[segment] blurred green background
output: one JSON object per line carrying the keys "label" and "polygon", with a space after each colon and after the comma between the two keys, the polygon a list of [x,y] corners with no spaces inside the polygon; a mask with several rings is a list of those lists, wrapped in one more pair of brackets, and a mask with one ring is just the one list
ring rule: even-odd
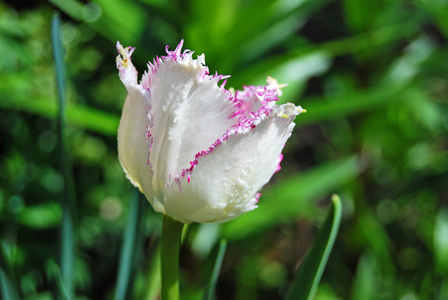
{"label": "blurred green background", "polygon": [[[55,271],[59,249],[59,235],[62,212],[60,201],[64,188],[56,129],[57,101],[50,31],[52,14],[60,12],[62,19],[62,40],[66,51],[68,139],[72,156],[77,205],[75,216],[75,285],[78,299],[113,299],[116,286],[119,257],[133,192],[117,160],[116,134],[120,113],[126,94],[115,69],[116,41],[137,47],[132,60],[142,75],[148,60],[165,53],[165,44],[175,47],[183,37],[186,48],[205,55],[210,71],[232,76],[226,86],[240,88],[245,84],[264,84],[267,74],[289,84],[280,101],[301,104],[309,112],[296,118],[296,128],[284,151],[283,168],[263,190],[259,208],[225,224],[190,224],[181,255],[181,287],[184,299],[199,299],[220,238],[228,239],[228,245],[217,288],[217,299],[282,299],[297,267],[306,252],[325,213],[332,193],[339,193],[343,202],[343,222],[315,299],[448,299],[448,45],[448,1],[277,0],[175,1],[153,0],[128,1],[110,0],[80,1],[72,0],[28,1],[0,1],[0,235],[6,260],[12,266],[22,299],[51,299],[57,282]],[[161,219],[140,195],[141,224],[137,241],[132,299],[157,299],[159,282],[157,256]]]}

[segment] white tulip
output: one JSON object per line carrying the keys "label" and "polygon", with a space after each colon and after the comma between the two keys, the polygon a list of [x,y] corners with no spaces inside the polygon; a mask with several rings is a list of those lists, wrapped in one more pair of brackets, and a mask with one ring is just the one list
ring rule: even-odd
{"label": "white tulip", "polygon": [[294,127],[293,119],[305,109],[290,103],[278,106],[275,102],[281,94],[282,85],[269,76],[267,86],[250,86],[241,91],[232,92],[224,88],[225,82],[219,87],[219,81],[228,77],[220,75],[210,75],[203,54],[193,59],[193,52],[186,50],[181,52],[183,40],[173,52],[166,49],[167,55],[154,59],[138,83],[137,72],[131,61],[131,55],[134,49],[130,47],[125,48],[117,42],[118,56],[116,62],[120,78],[127,90],[128,95],[124,104],[118,134],[118,150],[120,162],[129,180],[143,192],[155,210],[183,223],[200,222],[223,222],[256,208],[261,189],[280,168],[281,152]]}

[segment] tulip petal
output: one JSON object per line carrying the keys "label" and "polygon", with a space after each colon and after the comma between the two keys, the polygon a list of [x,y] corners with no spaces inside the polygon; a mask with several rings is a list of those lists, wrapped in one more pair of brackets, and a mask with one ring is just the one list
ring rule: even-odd
{"label": "tulip petal", "polygon": [[220,140],[210,152],[197,158],[198,163],[190,174],[185,174],[177,179],[182,188],[180,191],[175,184],[168,188],[163,202],[167,214],[178,220],[186,223],[195,222],[219,222],[228,220],[257,207],[258,197],[261,195],[257,193],[269,180],[278,169],[281,158],[281,151],[294,126],[293,119],[302,111],[301,107],[296,107],[292,104],[286,104],[279,107],[274,107],[268,114],[259,116],[259,120],[255,120],[249,130],[237,130]]}
{"label": "tulip petal", "polygon": [[148,160],[151,141],[147,134],[149,128],[151,123],[151,117],[150,112],[151,100],[149,92],[137,83],[137,72],[131,61],[132,48],[123,48],[121,44],[117,42],[117,49],[119,53],[117,60],[117,66],[120,78],[127,89],[128,95],[124,104],[118,132],[118,149],[119,159],[127,177],[134,186],[138,187],[141,192],[145,194],[153,206],[156,211],[163,212],[163,206],[152,197],[153,192],[151,187],[152,177],[151,167]]}
{"label": "tulip petal", "polygon": [[[200,56],[196,59],[192,59],[192,52],[187,50],[181,55],[182,42],[174,51],[167,51],[168,55],[154,61],[154,63],[149,65],[149,71],[142,76],[142,85],[151,92],[151,114],[153,118],[153,123],[150,129],[150,133],[154,141],[152,145],[149,158],[155,175],[152,183],[154,191],[163,191],[169,178],[190,167],[190,162],[197,153],[207,148],[223,134],[229,128],[238,122],[238,118],[232,118],[236,110],[231,93],[218,86],[218,81],[225,77],[208,75],[208,68],[204,66],[204,55]],[[160,194],[155,196],[159,198]]]}

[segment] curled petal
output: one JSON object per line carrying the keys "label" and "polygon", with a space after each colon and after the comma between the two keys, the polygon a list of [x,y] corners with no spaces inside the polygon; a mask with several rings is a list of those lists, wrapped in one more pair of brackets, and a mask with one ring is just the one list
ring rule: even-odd
{"label": "curled petal", "polygon": [[243,213],[256,208],[260,194],[258,193],[278,169],[281,158],[281,151],[294,126],[293,120],[296,114],[301,113],[301,108],[288,104],[277,108],[259,120],[259,124],[246,131],[234,131],[216,145],[210,152],[198,157],[198,163],[192,172],[177,179],[182,187],[182,192],[174,185],[167,189],[164,200],[165,210],[172,217],[186,223],[195,222],[221,222],[234,218]]}
{"label": "curled petal", "polygon": [[150,112],[151,102],[151,98],[149,92],[137,83],[137,72],[131,61],[132,48],[123,48],[121,44],[117,43],[117,47],[119,54],[116,59],[120,78],[127,89],[128,95],[124,104],[118,132],[118,153],[120,162],[128,178],[134,186],[138,187],[140,191],[144,193],[151,203],[156,211],[163,212],[163,205],[154,200],[152,188],[147,183],[152,181],[153,176],[149,160],[149,151],[152,141],[151,137],[147,135],[148,129],[152,121]]}

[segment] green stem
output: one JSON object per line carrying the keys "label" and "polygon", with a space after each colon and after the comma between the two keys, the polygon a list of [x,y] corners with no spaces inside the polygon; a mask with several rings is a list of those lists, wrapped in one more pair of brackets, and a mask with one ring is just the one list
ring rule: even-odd
{"label": "green stem", "polygon": [[179,274],[178,270],[179,262],[179,251],[181,242],[182,230],[184,224],[174,220],[164,214],[163,219],[161,246],[161,255],[162,287],[162,300],[179,300]]}

